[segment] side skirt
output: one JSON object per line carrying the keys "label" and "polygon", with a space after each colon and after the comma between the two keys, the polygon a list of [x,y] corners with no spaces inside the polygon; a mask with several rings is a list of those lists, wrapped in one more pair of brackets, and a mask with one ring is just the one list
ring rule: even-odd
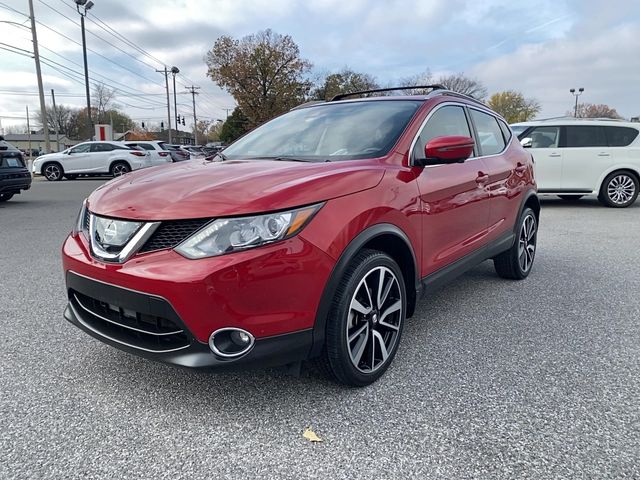
{"label": "side skirt", "polygon": [[515,240],[515,233],[509,232],[498,239],[486,245],[480,249],[474,252],[469,254],[453,263],[438,270],[425,277],[421,281],[421,292],[423,297],[427,292],[432,292],[447,284],[460,275],[488,259],[492,258],[510,248]]}

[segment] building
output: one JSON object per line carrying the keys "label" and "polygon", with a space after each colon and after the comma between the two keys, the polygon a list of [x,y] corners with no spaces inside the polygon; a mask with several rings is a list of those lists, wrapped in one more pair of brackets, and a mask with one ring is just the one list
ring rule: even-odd
{"label": "building", "polygon": [[[172,141],[173,144],[182,145],[195,145],[195,142],[193,133],[171,129]],[[164,130],[159,132],[148,132],[153,134],[157,139],[161,141],[168,142],[168,130]]]}
{"label": "building", "polygon": [[[30,134],[8,134],[4,135],[5,140],[20,150],[26,151],[30,148],[43,154],[49,152],[45,152],[45,141],[43,133],[34,133]],[[60,151],[81,142],[77,140],[72,140],[63,135],[59,136],[60,147],[58,151],[56,135],[52,133],[50,136],[50,141],[51,149],[53,152]]]}

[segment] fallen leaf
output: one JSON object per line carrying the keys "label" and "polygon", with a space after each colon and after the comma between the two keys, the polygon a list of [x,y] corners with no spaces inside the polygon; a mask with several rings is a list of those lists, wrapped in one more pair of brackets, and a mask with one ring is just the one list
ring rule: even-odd
{"label": "fallen leaf", "polygon": [[303,433],[304,438],[305,438],[311,442],[322,442],[323,440],[317,436],[315,432],[310,428],[306,428]]}

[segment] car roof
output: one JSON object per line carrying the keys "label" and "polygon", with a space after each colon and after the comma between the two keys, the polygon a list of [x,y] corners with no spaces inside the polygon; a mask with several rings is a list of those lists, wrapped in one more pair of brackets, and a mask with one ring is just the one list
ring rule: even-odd
{"label": "car roof", "polygon": [[640,130],[640,123],[613,119],[590,118],[592,119],[570,118],[553,118],[549,119],[545,119],[533,121],[513,123],[511,126],[523,126],[527,127],[534,126],[545,126],[543,125],[556,126],[584,125],[593,126],[593,125],[600,126],[616,126],[629,127]]}

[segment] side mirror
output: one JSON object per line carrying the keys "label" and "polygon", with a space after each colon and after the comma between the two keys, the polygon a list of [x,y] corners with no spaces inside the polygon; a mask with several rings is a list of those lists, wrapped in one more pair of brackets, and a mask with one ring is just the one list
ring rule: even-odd
{"label": "side mirror", "polygon": [[472,155],[474,146],[474,142],[471,137],[463,136],[442,136],[431,139],[425,146],[425,157],[414,161],[415,166],[423,166],[438,165],[456,163],[462,163]]}
{"label": "side mirror", "polygon": [[526,137],[519,141],[521,142],[522,147],[527,148],[531,148],[532,146],[532,138],[530,137]]}

